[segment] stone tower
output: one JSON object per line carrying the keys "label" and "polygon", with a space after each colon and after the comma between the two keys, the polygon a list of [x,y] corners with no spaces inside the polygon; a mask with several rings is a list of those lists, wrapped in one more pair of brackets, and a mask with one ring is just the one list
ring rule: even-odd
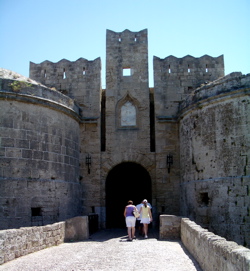
{"label": "stone tower", "polygon": [[145,153],[149,152],[150,133],[149,113],[149,97],[148,74],[148,53],[147,30],[136,32],[130,32],[128,29],[121,33],[117,33],[107,30],[107,37],[106,83],[107,87],[106,92],[106,152],[115,154],[121,156],[117,159],[125,159],[124,155],[125,151],[130,156],[138,152],[139,149]]}
{"label": "stone tower", "polygon": [[[123,209],[127,201],[131,199],[138,203],[145,197],[151,200],[152,198],[151,176],[154,163],[154,157],[150,150],[150,100],[148,80],[148,49],[147,30],[143,30],[139,32],[133,32],[126,30],[120,33],[107,30],[106,43],[106,84],[107,88],[105,92],[106,105],[105,106],[105,136],[102,147],[102,156],[103,182],[106,182],[106,190],[107,194],[102,196],[106,199],[107,216],[109,216],[109,199],[113,198],[117,192],[112,192],[109,187],[117,186],[117,190],[126,189],[128,193],[122,193],[119,200]],[[117,181],[113,180],[112,173],[109,175],[106,168],[108,163],[108,170],[116,169],[120,172]],[[124,170],[124,174],[120,173]],[[120,208],[120,212],[124,211]]]}

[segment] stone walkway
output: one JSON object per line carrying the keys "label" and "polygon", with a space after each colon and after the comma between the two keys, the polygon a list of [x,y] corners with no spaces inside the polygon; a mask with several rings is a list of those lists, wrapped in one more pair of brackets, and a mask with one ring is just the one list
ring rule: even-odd
{"label": "stone walkway", "polygon": [[0,270],[17,271],[67,271],[90,270],[99,271],[103,270],[122,271],[130,270],[157,271],[161,270],[174,271],[193,271],[195,270],[202,271],[200,267],[183,246],[181,242],[175,241],[162,241],[158,240],[157,233],[150,229],[148,240],[140,237],[132,242],[127,242],[126,229],[116,229],[114,230],[106,230],[100,231],[92,235],[89,240],[81,242],[66,243],[39,251],[16,259],[0,266]]}

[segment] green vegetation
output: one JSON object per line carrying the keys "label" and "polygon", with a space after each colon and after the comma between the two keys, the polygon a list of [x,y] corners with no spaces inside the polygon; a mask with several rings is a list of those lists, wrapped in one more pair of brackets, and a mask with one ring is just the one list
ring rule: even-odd
{"label": "green vegetation", "polygon": [[28,83],[24,81],[13,81],[10,85],[10,86],[14,92],[18,92],[23,88],[32,87],[32,84]]}

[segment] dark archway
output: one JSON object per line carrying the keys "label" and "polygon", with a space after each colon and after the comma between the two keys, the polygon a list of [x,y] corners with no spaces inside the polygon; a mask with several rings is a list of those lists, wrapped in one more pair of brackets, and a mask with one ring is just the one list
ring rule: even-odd
{"label": "dark archway", "polygon": [[128,200],[132,200],[136,206],[138,204],[145,198],[151,203],[152,196],[151,179],[148,173],[145,168],[138,164],[130,162],[125,162],[127,163],[122,163],[114,167],[109,173],[107,177],[106,184],[106,228],[125,228],[125,219],[123,215],[124,208],[127,204]]}

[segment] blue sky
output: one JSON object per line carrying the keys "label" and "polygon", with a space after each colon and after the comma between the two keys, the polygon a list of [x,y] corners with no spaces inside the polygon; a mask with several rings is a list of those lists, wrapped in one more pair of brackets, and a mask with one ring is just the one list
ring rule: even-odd
{"label": "blue sky", "polygon": [[199,57],[207,54],[213,57],[224,55],[225,67],[225,74],[240,70],[244,74],[250,73],[250,0],[211,0],[207,1],[199,0],[128,0],[124,1],[112,0],[0,0],[0,67],[12,70],[25,76],[29,77],[29,62],[40,63],[46,60],[57,62],[64,58],[73,61],[81,57],[91,60],[101,56],[102,62],[102,75],[103,87],[105,87],[105,71],[106,29],[118,32],[128,29],[132,31],[148,30],[150,87],[153,87],[153,56],[164,58],[170,55],[181,57],[188,55]]}

